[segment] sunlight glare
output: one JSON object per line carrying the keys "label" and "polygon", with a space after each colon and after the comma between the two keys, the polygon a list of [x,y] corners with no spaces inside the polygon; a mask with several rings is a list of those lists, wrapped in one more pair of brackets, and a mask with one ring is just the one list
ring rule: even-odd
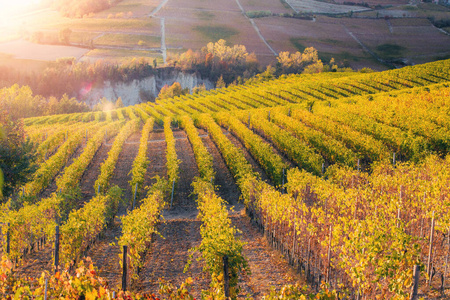
{"label": "sunlight glare", "polygon": [[27,5],[31,5],[36,4],[40,2],[39,0],[16,0],[12,1],[4,0],[0,0],[0,4],[1,10],[14,10],[26,7]]}
{"label": "sunlight glare", "polygon": [[4,26],[11,27],[15,25],[13,21],[14,17],[22,14],[26,12],[28,8],[41,3],[42,0],[0,0],[0,29],[4,27]]}
{"label": "sunlight glare", "polygon": [[40,0],[0,0],[0,16],[5,17],[12,13],[17,13],[24,9],[28,6],[37,4],[42,1]]}

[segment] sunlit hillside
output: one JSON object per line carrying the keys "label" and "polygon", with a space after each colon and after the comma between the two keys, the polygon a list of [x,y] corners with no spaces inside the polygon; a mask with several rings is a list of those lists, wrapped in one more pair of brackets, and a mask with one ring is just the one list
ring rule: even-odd
{"label": "sunlit hillside", "polygon": [[[111,297],[139,299],[187,299],[210,295],[208,299],[243,298],[266,299],[384,299],[448,298],[449,177],[450,121],[448,114],[450,94],[450,59],[383,72],[331,72],[255,79],[242,84],[110,110],[23,119],[26,134],[36,147],[38,168],[27,183],[21,187],[2,205],[0,218],[3,225],[2,251],[9,261],[4,258],[0,284],[3,294],[42,297],[47,290],[49,297]],[[38,281],[24,278],[38,278],[44,270],[46,275]]]}

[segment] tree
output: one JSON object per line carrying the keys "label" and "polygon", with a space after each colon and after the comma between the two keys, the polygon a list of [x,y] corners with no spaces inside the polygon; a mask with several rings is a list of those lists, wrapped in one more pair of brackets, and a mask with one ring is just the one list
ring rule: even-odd
{"label": "tree", "polygon": [[70,41],[70,37],[72,33],[72,30],[69,28],[65,28],[59,31],[59,39],[60,43],[68,45]]}
{"label": "tree", "polygon": [[195,94],[201,93],[202,91],[206,91],[206,88],[205,83],[204,85],[203,83],[199,85],[194,87],[192,93]]}
{"label": "tree", "polygon": [[16,189],[28,181],[37,168],[36,161],[36,154],[34,145],[30,140],[25,138],[25,134],[22,123],[17,120],[13,120],[6,111],[0,107],[0,125],[3,129],[4,134],[4,138],[0,140],[0,168],[3,174],[3,186],[2,193],[4,197],[10,197]]}
{"label": "tree", "polygon": [[216,88],[222,88],[226,87],[226,84],[223,78],[223,76],[220,76],[216,83]]}
{"label": "tree", "polygon": [[120,96],[115,103],[115,107],[116,109],[124,107],[124,105]]}
{"label": "tree", "polygon": [[[304,70],[309,73],[313,72],[322,71],[323,65],[320,59],[319,60],[317,49],[310,47],[305,49],[303,53],[297,52],[293,53],[285,52],[280,52],[277,58],[277,74],[279,73],[279,69],[281,69],[281,73],[285,74],[296,73],[300,73]],[[311,64],[312,66],[308,68]]]}
{"label": "tree", "polygon": [[185,88],[185,89],[182,88],[180,83],[178,82],[174,82],[171,86],[165,85],[161,90],[157,98],[157,100],[167,99],[168,98],[172,98],[176,96],[179,96],[184,95],[189,93],[189,88]]}

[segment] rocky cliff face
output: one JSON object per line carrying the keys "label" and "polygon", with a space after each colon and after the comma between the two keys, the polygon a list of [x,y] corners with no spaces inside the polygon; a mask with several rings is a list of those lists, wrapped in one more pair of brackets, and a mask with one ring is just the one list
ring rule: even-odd
{"label": "rocky cliff face", "polygon": [[114,102],[115,102],[120,96],[124,105],[127,106],[149,101],[156,98],[164,85],[171,85],[175,82],[179,82],[183,88],[188,88],[192,91],[193,87],[204,84],[207,90],[214,88],[213,83],[207,79],[203,79],[197,74],[192,74],[184,73],[180,71],[172,69],[159,69],[157,74],[138,80],[134,80],[130,82],[115,82],[105,81],[102,86],[93,87],[90,91],[82,93],[84,94],[81,99],[91,106],[97,104],[101,98],[105,97],[105,98]]}

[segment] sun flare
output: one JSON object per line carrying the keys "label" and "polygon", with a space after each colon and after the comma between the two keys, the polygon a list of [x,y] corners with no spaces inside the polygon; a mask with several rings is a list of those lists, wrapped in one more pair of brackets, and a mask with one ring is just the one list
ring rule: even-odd
{"label": "sun flare", "polygon": [[9,13],[13,12],[17,12],[26,8],[31,5],[37,4],[41,1],[39,0],[16,0],[12,1],[4,0],[0,0],[0,11],[1,11],[6,14]]}

